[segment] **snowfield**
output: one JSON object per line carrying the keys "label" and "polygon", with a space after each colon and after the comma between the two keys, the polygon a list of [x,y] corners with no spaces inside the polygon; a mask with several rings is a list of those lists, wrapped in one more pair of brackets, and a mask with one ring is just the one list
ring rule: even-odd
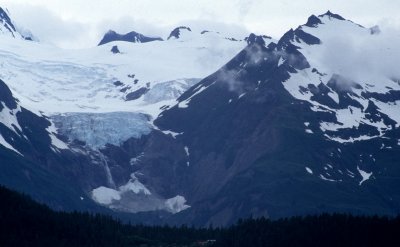
{"label": "snowfield", "polygon": [[[114,42],[101,46],[83,50],[67,50],[44,44],[5,37],[1,37],[0,41],[1,69],[0,78],[7,82],[9,86],[24,106],[47,113],[88,112],[141,111],[141,106],[161,101],[166,99],[160,95],[160,88],[156,88],[158,93],[151,94],[144,99],[129,102],[125,102],[125,95],[143,87],[151,89],[164,82],[172,91],[165,92],[166,98],[171,100],[171,93],[175,97],[186,89],[186,85],[196,83],[190,79],[196,78],[201,79],[214,72],[246,46],[244,41],[231,41],[212,33],[206,33],[194,39],[181,39],[143,43]],[[110,50],[116,44],[119,48],[122,54],[113,54]],[[125,86],[116,86],[115,82],[121,82]]]}
{"label": "snowfield", "polygon": [[[51,45],[5,36],[0,37],[0,78],[6,82],[22,106],[34,112],[52,117],[60,133],[70,138],[86,142],[89,147],[97,149],[108,143],[116,145],[127,139],[149,133],[152,120],[158,116],[163,108],[176,104],[176,100],[183,92],[203,78],[217,70],[238,53],[246,45],[245,41],[234,41],[226,39],[223,35],[213,32],[206,33],[181,31],[181,37],[163,41],[156,41],[145,43],[113,42],[89,49],[77,50],[65,50]],[[114,54],[109,50],[116,45],[120,49],[121,54]]]}

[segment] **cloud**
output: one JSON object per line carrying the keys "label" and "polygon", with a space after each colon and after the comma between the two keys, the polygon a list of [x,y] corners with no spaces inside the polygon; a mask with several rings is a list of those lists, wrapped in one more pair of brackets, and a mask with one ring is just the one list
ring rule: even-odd
{"label": "cloud", "polygon": [[263,60],[268,58],[269,54],[260,46],[258,45],[253,46],[244,48],[246,49],[246,60],[249,66],[259,65],[258,64],[259,62]]}
{"label": "cloud", "polygon": [[237,8],[239,11],[239,19],[242,20],[246,17],[254,6],[255,5],[260,1],[256,0],[236,0]]}
{"label": "cloud", "polygon": [[243,93],[244,91],[244,83],[240,78],[246,73],[242,70],[238,70],[234,69],[230,70],[226,68],[223,68],[219,71],[218,76],[218,81],[222,82],[227,86],[229,91],[237,93],[239,95]]}
{"label": "cloud", "polygon": [[45,7],[44,6],[26,5],[10,5],[10,15],[13,20],[21,29],[30,30],[34,36],[44,43],[49,43],[64,48],[84,48],[96,46],[104,34],[111,29],[121,33],[126,33],[132,31],[136,31],[151,36],[160,36],[164,29],[151,24],[145,21],[137,20],[128,16],[123,16],[113,19],[101,19],[94,22],[81,22],[77,20],[64,19]]}
{"label": "cloud", "polygon": [[[57,16],[45,7],[29,5],[20,5],[16,7],[11,6],[10,16],[16,24],[22,28],[30,30],[34,36],[40,40],[41,42],[55,44],[65,48],[78,47],[86,44],[92,34],[89,25],[75,21],[66,21]],[[11,11],[15,9],[17,11]]]}
{"label": "cloud", "polygon": [[113,30],[119,33],[127,33],[133,31],[135,31],[147,36],[155,36],[164,38],[165,34],[165,28],[161,26],[157,26],[150,23],[146,21],[142,20],[135,19],[129,16],[123,16],[119,18],[112,20],[102,20],[94,25],[94,29],[96,32],[98,37],[101,38],[102,35],[109,30]]}
{"label": "cloud", "polygon": [[8,4],[7,6],[10,11],[12,18],[20,28],[30,30],[42,43],[50,43],[65,48],[83,48],[92,47],[98,44],[104,33],[111,29],[121,33],[126,33],[131,31],[135,31],[150,36],[159,36],[163,38],[167,38],[172,29],[181,25],[189,26],[196,31],[200,32],[206,29],[212,31],[218,31],[228,35],[228,37],[233,37],[242,39],[249,34],[249,31],[241,25],[233,23],[225,23],[208,19],[186,20],[180,20],[173,24],[153,23],[143,19],[139,19],[128,15],[112,16],[107,16],[88,22],[82,21],[86,18],[79,19],[75,18],[64,18],[46,7],[42,5],[20,4]]}
{"label": "cloud", "polygon": [[169,25],[170,31],[175,27],[180,26],[186,26],[191,27],[192,31],[200,33],[202,31],[206,30],[208,31],[219,32],[222,34],[226,35],[227,38],[233,37],[239,39],[243,39],[251,33],[245,26],[234,23],[229,23],[211,20],[206,19],[202,19],[192,20],[188,19],[180,21],[173,25]]}
{"label": "cloud", "polygon": [[208,0],[166,0],[144,1],[120,0],[116,1],[108,0],[51,0],[0,0],[2,7],[8,7],[14,16],[18,17],[18,21],[21,25],[30,29],[44,40],[66,47],[89,47],[97,44],[100,37],[108,29],[120,29],[122,33],[134,30],[150,35],[167,36],[171,28],[180,24],[184,24],[186,20],[193,19],[198,21],[221,23],[228,27],[227,32],[238,30],[246,28],[251,32],[273,36],[277,38],[289,29],[305,22],[308,16],[312,14],[320,14],[325,12],[329,9],[364,25],[374,25],[380,21],[392,22],[400,27],[400,18],[397,12],[400,6],[400,2],[391,0],[356,0],[352,1],[344,0],[331,0],[327,1],[313,0],[306,0],[290,1],[286,0],[274,1],[250,0],[220,0],[216,1]]}
{"label": "cloud", "polygon": [[325,37],[321,49],[315,58],[322,64],[324,68],[329,68],[330,72],[339,74],[348,78],[356,82],[365,81],[372,81],[382,79],[382,75],[388,78],[400,78],[400,72],[399,68],[400,60],[400,49],[398,45],[400,42],[400,29],[390,26],[382,26],[380,34],[371,35],[366,31],[362,34],[355,32],[348,32],[341,34],[335,33],[330,37]]}

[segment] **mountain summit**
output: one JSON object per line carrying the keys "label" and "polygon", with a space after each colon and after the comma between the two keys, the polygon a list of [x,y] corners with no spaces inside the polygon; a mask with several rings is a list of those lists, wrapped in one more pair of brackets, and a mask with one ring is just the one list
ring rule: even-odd
{"label": "mountain summit", "polygon": [[98,46],[111,42],[116,41],[123,41],[135,43],[143,43],[155,41],[162,41],[163,39],[159,37],[149,37],[139,33],[133,31],[125,34],[120,34],[112,30],[109,30],[103,37]]}

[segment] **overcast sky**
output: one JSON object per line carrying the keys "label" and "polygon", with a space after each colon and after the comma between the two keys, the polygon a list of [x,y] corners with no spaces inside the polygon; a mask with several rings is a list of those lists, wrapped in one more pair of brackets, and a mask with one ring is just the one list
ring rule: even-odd
{"label": "overcast sky", "polygon": [[373,25],[388,26],[398,28],[400,24],[400,1],[396,0],[255,0],[0,0],[0,6],[8,9],[13,19],[20,25],[32,31],[41,41],[50,43],[67,48],[79,48],[95,46],[106,31],[112,29],[121,32],[126,32],[134,30],[145,34],[166,37],[173,27],[180,25],[198,26],[204,29],[224,29],[233,34],[240,35],[250,32],[269,35],[278,38],[289,29],[305,23],[309,15],[325,13],[328,9],[360,24],[368,27]]}

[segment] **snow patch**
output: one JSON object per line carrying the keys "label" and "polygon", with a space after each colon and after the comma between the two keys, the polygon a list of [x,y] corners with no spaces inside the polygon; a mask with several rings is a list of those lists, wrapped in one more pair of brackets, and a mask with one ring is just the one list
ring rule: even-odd
{"label": "snow patch", "polygon": [[[20,105],[19,107],[18,105],[16,109],[10,109],[2,102],[0,102],[0,105],[1,103],[3,109],[2,110],[0,113],[0,123],[1,123],[14,132],[18,135],[20,135],[21,132],[22,134],[22,129],[18,122],[16,115],[21,111]],[[19,131],[20,133],[17,132]]]}
{"label": "snow patch", "polygon": [[338,104],[340,103],[339,100],[339,95],[335,92],[328,92],[328,96],[331,98]]}
{"label": "snow patch", "polygon": [[143,151],[141,154],[140,154],[136,157],[134,157],[130,159],[130,165],[132,166],[138,163],[140,160],[144,155]]}
{"label": "snow patch", "polygon": [[163,133],[167,135],[171,135],[175,140],[178,135],[182,135],[184,133],[182,132],[180,133],[174,132],[170,130],[161,131],[163,132]]}
{"label": "snow patch", "polygon": [[55,123],[51,123],[51,126],[50,126],[46,129],[49,134],[49,135],[51,139],[52,146],[58,149],[67,149],[69,148],[67,144],[59,139],[56,135],[57,133],[57,129],[54,124]]}
{"label": "snow patch", "polygon": [[338,180],[330,179],[321,174],[319,176],[320,179],[331,182],[339,182],[342,180]]}
{"label": "snow patch", "polygon": [[184,148],[184,149],[187,156],[188,158],[190,154],[189,152],[189,149],[186,145]]}
{"label": "snow patch", "polygon": [[113,201],[121,199],[120,192],[116,190],[102,186],[98,188],[97,188],[92,191],[92,196],[93,200],[100,204],[107,205],[111,204]]}
{"label": "snow patch", "polygon": [[[190,153],[189,154],[189,149],[186,145],[184,148],[187,158],[189,159]],[[190,166],[190,164],[189,160],[186,162],[187,166]]]}
{"label": "snow patch", "polygon": [[165,203],[167,210],[173,213],[178,213],[186,209],[190,208],[190,206],[185,204],[187,203],[186,199],[182,196],[178,195],[177,196],[166,200]]}
{"label": "snow patch", "polygon": [[332,137],[325,134],[324,136],[333,141],[335,141],[341,143],[353,143],[355,142],[368,140],[376,138],[381,136],[371,136],[363,135],[355,138],[351,137],[349,139],[345,139],[338,137]]}
{"label": "snow patch", "polygon": [[283,57],[280,57],[278,63],[278,67],[282,65],[283,64],[285,60],[284,61]]}
{"label": "snow patch", "polygon": [[0,145],[17,153],[22,156],[23,156],[22,154],[11,145],[5,140],[1,134],[0,135]]}
{"label": "snow patch", "polygon": [[372,172],[368,173],[368,172],[361,170],[357,165],[357,169],[360,174],[362,178],[362,179],[359,183],[360,186],[366,181],[370,179],[371,175],[373,174]]}
{"label": "snow patch", "polygon": [[[191,99],[202,92],[210,86],[210,85],[208,86],[201,86],[199,89],[198,87],[194,90],[195,92],[188,98],[182,101],[177,104],[178,108],[187,108],[189,103],[190,103]],[[211,84],[211,85],[215,83],[215,81]]]}
{"label": "snow patch", "polygon": [[131,192],[138,194],[151,195],[151,192],[138,180],[134,174],[131,174],[131,179],[124,185],[120,186],[117,190],[115,189],[109,188],[102,186],[97,188],[92,191],[92,199],[98,203],[101,204],[106,205],[110,205],[116,201],[122,200],[121,199],[124,193]]}
{"label": "snow patch", "polygon": [[180,102],[177,104],[178,108],[188,108],[188,105],[190,101],[189,100],[185,100],[181,102]]}
{"label": "snow patch", "polygon": [[132,173],[131,178],[128,183],[124,185],[119,187],[120,194],[121,193],[132,192],[136,194],[152,195],[151,194],[151,192],[138,180],[134,174],[133,175]]}

